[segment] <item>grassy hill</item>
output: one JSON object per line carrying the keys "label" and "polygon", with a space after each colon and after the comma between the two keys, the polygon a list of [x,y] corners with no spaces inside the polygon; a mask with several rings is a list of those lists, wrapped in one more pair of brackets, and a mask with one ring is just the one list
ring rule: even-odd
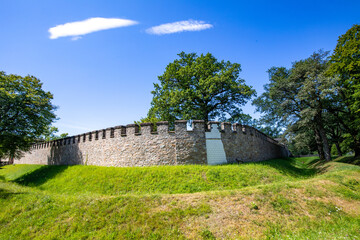
{"label": "grassy hill", "polygon": [[0,169],[0,239],[216,239],[347,239],[360,239],[360,166],[353,165],[358,163],[347,157],[328,163],[319,162],[316,158],[298,158],[273,160],[264,162],[235,165],[211,166],[169,166],[120,168],[88,166],[64,166],[18,165],[7,166]]}

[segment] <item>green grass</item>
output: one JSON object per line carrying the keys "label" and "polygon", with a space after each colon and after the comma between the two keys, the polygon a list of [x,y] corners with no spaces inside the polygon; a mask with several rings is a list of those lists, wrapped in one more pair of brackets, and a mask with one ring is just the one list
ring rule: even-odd
{"label": "green grass", "polygon": [[317,170],[312,168],[307,168],[297,161],[291,159],[285,160],[280,159],[261,163],[253,163],[237,165],[209,166],[192,165],[182,166],[127,167],[126,168],[87,166],[78,165],[76,166],[45,166],[37,165],[33,166],[25,165],[8,166],[4,168],[4,173],[0,173],[6,179],[20,184],[58,193],[120,195],[129,193],[134,194],[160,194],[191,193],[204,191],[223,190],[229,190],[252,186],[277,182],[290,181],[301,179],[305,179],[315,175]]}
{"label": "green grass", "polygon": [[2,167],[1,168],[0,176],[3,180],[12,181],[13,181],[22,177],[27,174],[30,174],[38,169],[43,167],[43,165],[10,165]]}
{"label": "green grass", "polygon": [[293,158],[237,165],[203,166],[198,165],[120,168],[88,166],[63,166],[17,165],[5,166],[0,169],[0,239],[217,239],[360,239],[360,167],[350,163],[357,163],[350,158],[339,158],[329,163],[320,162],[315,158]]}

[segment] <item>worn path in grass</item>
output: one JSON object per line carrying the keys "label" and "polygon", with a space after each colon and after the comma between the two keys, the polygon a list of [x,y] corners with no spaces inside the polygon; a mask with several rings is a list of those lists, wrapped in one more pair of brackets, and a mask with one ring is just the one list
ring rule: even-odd
{"label": "worn path in grass", "polygon": [[238,165],[210,166],[180,166],[129,168],[109,168],[89,166],[44,166],[24,165],[8,166],[0,169],[0,239],[184,239],[257,239],[269,238],[280,239],[360,239],[360,167],[340,162],[322,163],[314,158],[299,158]]}

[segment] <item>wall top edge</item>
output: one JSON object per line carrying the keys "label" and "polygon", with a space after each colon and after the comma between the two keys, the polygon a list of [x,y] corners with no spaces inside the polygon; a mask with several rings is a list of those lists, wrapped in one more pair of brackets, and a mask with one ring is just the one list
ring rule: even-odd
{"label": "wall top edge", "polygon": [[[242,123],[235,123],[215,121],[208,121],[207,124],[208,127],[213,124],[217,124],[223,133],[225,129],[231,130],[233,132],[237,132],[237,131],[246,133],[250,130],[249,132],[254,131],[261,135],[266,139],[276,144],[283,145],[276,140],[255,128],[251,126],[245,125],[240,124]],[[71,136],[68,136],[60,139],[44,142],[40,142],[33,144],[35,145],[39,144],[50,143],[62,140],[67,140],[71,138],[75,138],[82,137],[87,135],[99,133],[103,131],[114,131],[115,129],[132,128],[140,125],[141,127],[150,126],[154,126],[156,123],[156,126],[169,125],[169,121],[160,121],[162,122],[150,123],[146,123],[134,124],[120,125],[113,127],[109,127],[104,129],[96,130]],[[202,131],[206,132],[209,129],[203,128],[205,121],[203,120],[192,120],[192,124],[200,127],[200,130],[197,126],[195,131]],[[188,120],[175,120],[175,130],[177,125],[182,128],[184,128],[184,124],[188,124]],[[188,132],[192,132],[192,130],[187,130]],[[173,133],[175,131],[168,131]],[[233,128],[230,127],[233,126]],[[175,132],[176,134],[176,129]]]}

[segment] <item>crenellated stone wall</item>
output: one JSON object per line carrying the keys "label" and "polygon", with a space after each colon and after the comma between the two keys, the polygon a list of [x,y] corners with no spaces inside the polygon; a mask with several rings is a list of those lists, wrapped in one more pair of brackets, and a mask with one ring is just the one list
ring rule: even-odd
{"label": "crenellated stone wall", "polygon": [[20,159],[15,160],[16,164],[72,165],[76,164],[106,166],[140,166],[163,165],[204,164],[208,164],[208,154],[214,153],[207,148],[212,147],[207,140],[205,132],[211,132],[216,131],[220,132],[222,144],[226,159],[218,159],[222,163],[260,161],[275,158],[286,157],[290,154],[285,147],[266,135],[251,127],[238,124],[211,122],[206,126],[202,120],[192,120],[192,130],[187,130],[187,120],[177,120],[175,124],[175,130],[170,132],[168,122],[157,122],[157,131],[153,131],[153,126],[150,122],[141,124],[141,130],[134,124],[104,129],[53,141],[41,143],[33,145],[32,149]]}

